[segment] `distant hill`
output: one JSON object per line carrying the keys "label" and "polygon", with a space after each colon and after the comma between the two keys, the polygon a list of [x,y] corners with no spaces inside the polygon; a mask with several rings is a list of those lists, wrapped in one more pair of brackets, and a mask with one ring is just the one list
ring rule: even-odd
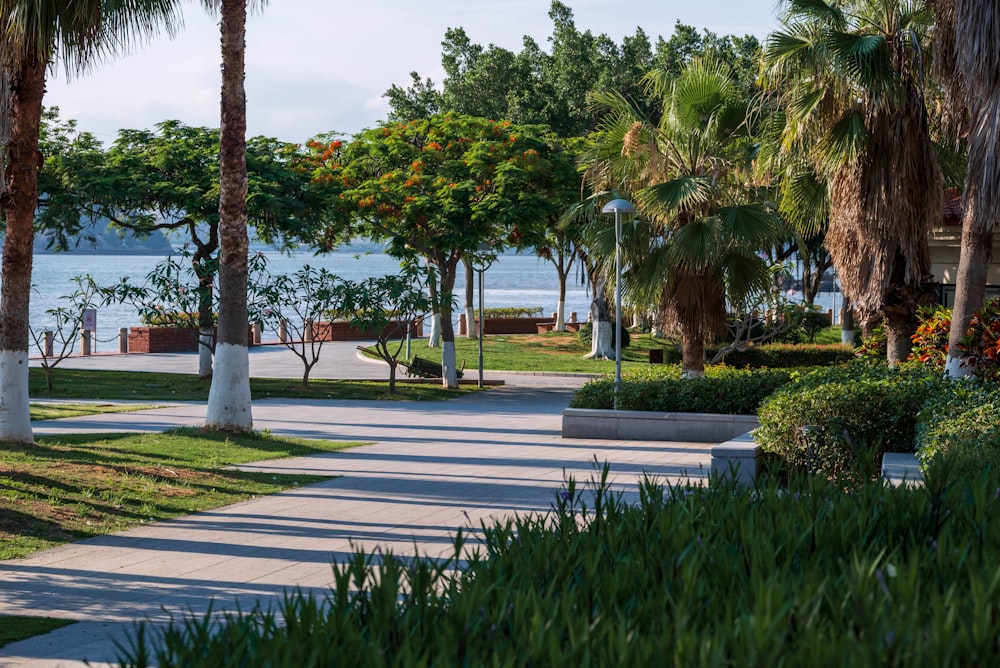
{"label": "distant hill", "polygon": [[51,234],[36,234],[33,251],[38,254],[61,252],[72,254],[118,254],[141,255],[170,255],[173,251],[173,247],[167,238],[158,230],[141,239],[131,232],[114,228],[109,223],[96,222],[70,241],[68,251],[54,251],[49,248]]}

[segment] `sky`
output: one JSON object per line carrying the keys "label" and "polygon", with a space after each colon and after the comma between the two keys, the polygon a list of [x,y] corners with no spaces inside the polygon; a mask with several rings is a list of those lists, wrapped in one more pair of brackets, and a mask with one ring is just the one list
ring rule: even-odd
{"label": "sky", "polygon": [[[331,0],[273,0],[248,20],[246,82],[248,102],[248,135],[266,135],[294,143],[331,130],[349,135],[385,119],[389,108],[382,95],[393,83],[406,87],[414,70],[440,84],[444,74],[440,62],[441,42],[448,27],[463,27],[474,43],[493,44],[518,52],[524,35],[530,35],[546,51],[551,30],[548,0],[357,0],[348,3]],[[130,53],[68,80],[60,68],[50,78],[44,104],[59,107],[61,118],[77,119],[79,126],[109,144],[121,128],[150,128],[162,120],[177,119],[190,126],[219,126],[220,57],[218,20],[190,0],[183,7],[184,25],[174,39],[162,35]],[[577,29],[610,35],[617,43],[640,27],[652,38],[671,35],[676,21],[721,34],[754,34],[763,39],[775,26],[776,0],[563,0],[573,11]]]}

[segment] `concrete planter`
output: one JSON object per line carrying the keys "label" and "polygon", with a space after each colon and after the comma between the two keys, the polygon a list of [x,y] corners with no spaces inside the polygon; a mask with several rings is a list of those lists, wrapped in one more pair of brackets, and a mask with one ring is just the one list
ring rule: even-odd
{"label": "concrete planter", "polygon": [[671,441],[715,443],[722,443],[760,427],[756,416],[716,414],[664,413],[641,411],[621,411],[594,409],[576,409],[570,408],[563,411],[562,436],[566,438],[586,438],[620,440]]}

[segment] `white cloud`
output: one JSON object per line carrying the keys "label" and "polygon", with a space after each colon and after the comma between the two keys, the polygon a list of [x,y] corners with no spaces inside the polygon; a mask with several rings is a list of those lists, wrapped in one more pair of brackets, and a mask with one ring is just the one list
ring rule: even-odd
{"label": "white cloud", "polygon": [[[385,117],[389,107],[380,96],[393,84],[408,85],[410,70],[441,83],[443,72],[440,63],[441,42],[447,27],[464,27],[472,41],[519,50],[523,34],[529,34],[545,49],[551,29],[548,0],[372,0],[344,3],[322,0],[276,0],[249,21],[247,43],[248,130],[252,134],[265,134],[295,141],[330,130],[352,133]],[[61,76],[51,81],[45,104],[61,106],[63,117],[79,119],[80,127],[110,141],[119,128],[149,127],[171,117],[192,125],[218,126],[219,40],[217,19],[206,15],[195,2],[185,7],[185,27],[174,41],[161,37],[142,51],[109,64],[67,85]],[[763,36],[773,24],[773,0],[699,0],[646,0],[624,4],[598,0],[568,0],[578,29],[609,33],[617,41],[640,25],[652,37],[672,34],[675,19],[722,34],[751,32]]]}

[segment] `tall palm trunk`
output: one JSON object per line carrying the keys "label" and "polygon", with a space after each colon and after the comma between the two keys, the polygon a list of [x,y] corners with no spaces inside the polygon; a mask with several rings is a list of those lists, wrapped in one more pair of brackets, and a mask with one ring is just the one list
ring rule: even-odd
{"label": "tall palm trunk", "polygon": [[208,403],[206,423],[209,427],[244,431],[252,429],[252,419],[247,340],[247,253],[248,247],[246,198],[248,189],[246,165],[245,137],[246,133],[245,60],[246,0],[222,0],[221,18],[222,44],[222,83],[220,143],[220,252],[219,275],[220,309],[215,363]]}
{"label": "tall palm trunk", "polygon": [[9,159],[5,175],[6,190],[0,198],[6,218],[6,232],[2,253],[2,294],[0,298],[0,441],[9,442],[33,443],[33,435],[30,421],[28,387],[29,306],[34,235],[33,230],[35,209],[37,205],[37,177],[41,159],[37,150],[44,92],[46,63],[34,58],[10,74],[9,85],[10,138],[8,148]]}
{"label": "tall palm trunk", "polygon": [[1000,182],[996,171],[1000,121],[1000,54],[996,47],[1000,40],[997,2],[983,0],[933,0],[936,24],[934,67],[945,85],[948,99],[946,119],[962,116],[963,108],[968,110],[969,126],[967,169],[963,198],[964,202],[963,229],[945,374],[953,377],[967,375],[972,370],[962,365],[962,352],[958,347],[975,310],[983,304],[995,224],[1000,216]]}

